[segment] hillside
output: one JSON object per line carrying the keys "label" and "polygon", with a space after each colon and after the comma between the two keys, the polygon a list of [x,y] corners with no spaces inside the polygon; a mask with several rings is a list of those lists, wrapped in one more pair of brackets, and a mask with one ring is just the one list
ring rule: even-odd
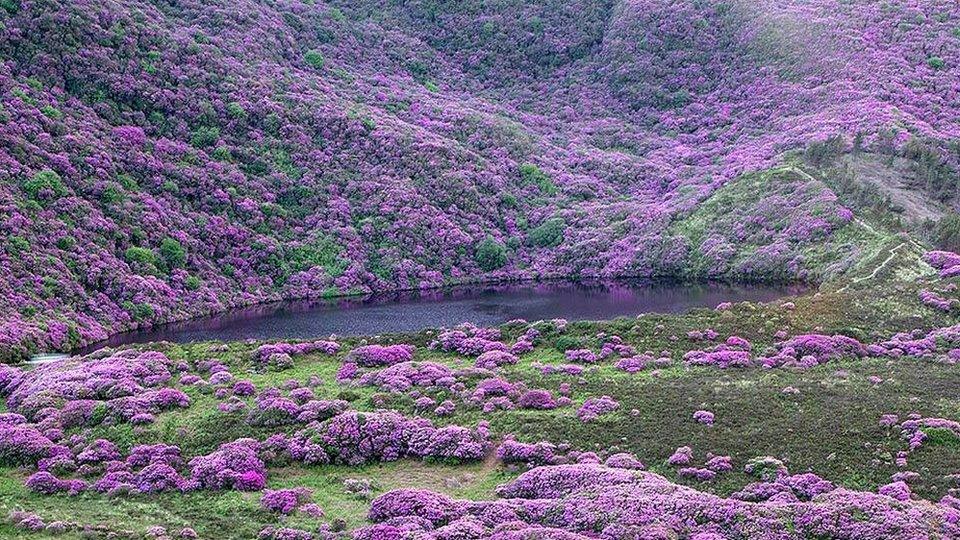
{"label": "hillside", "polygon": [[[0,355],[10,359],[39,349],[66,349],[141,325],[180,319],[266,300],[433,286],[464,281],[552,276],[659,276],[821,280],[856,264],[858,253],[869,251],[853,215],[859,209],[838,199],[828,170],[797,163],[796,152],[832,141],[838,153],[867,151],[907,162],[931,192],[956,192],[960,114],[960,7],[951,0],[900,1],[672,2],[657,0],[583,2],[535,1],[388,2],[232,1],[5,1],[0,14]],[[729,197],[752,185],[751,197]],[[812,254],[824,241],[835,248]]]}

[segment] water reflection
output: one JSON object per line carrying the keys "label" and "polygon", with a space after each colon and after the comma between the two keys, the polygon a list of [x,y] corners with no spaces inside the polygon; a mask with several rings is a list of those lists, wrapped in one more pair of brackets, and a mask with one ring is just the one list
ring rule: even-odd
{"label": "water reflection", "polygon": [[293,301],[255,306],[208,317],[117,335],[82,352],[87,352],[101,347],[161,340],[180,342],[212,340],[269,339],[304,339],[331,335],[360,335],[415,331],[432,327],[449,326],[467,321],[482,325],[496,325],[515,319],[535,320],[557,318],[572,320],[599,320],[650,312],[669,313],[683,312],[695,307],[713,307],[722,302],[770,301],[783,296],[802,293],[805,287],[797,285],[650,282],[645,280],[619,280],[615,281],[569,281],[469,286],[423,291],[406,291],[336,299]]}

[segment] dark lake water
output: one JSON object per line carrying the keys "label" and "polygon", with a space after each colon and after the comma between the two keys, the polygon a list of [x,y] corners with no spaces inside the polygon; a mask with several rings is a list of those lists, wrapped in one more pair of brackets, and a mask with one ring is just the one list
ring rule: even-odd
{"label": "dark lake water", "polygon": [[696,307],[713,307],[722,302],[758,301],[764,302],[806,291],[804,286],[796,285],[731,284],[725,283],[666,283],[641,280],[620,280],[611,282],[584,281],[576,282],[565,281],[498,285],[472,285],[440,290],[387,293],[327,300],[295,301],[255,306],[208,317],[116,335],[81,352],[88,352],[102,347],[156,341],[184,342],[214,340],[273,339],[303,339],[325,337],[331,335],[372,335],[396,332],[407,332],[468,322],[480,325],[498,325],[514,319],[537,320],[559,318],[570,320],[596,320],[650,313],[680,313]]}

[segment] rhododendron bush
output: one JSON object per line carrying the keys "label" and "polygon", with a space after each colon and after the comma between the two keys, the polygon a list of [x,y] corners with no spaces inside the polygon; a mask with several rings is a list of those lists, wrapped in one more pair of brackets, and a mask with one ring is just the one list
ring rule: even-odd
{"label": "rhododendron bush", "polygon": [[181,2],[163,7],[140,0],[7,2],[0,11],[0,307],[0,355],[8,360],[41,349],[68,349],[128,329],[268,300],[440,285],[468,280],[578,275],[670,275],[816,279],[850,266],[860,252],[844,249],[816,261],[805,252],[852,223],[852,213],[822,181],[790,167],[739,180],[740,175],[776,166],[785,152],[839,136],[839,149],[926,157],[949,176],[959,158],[946,142],[959,136],[957,4],[946,0],[733,2],[464,2],[439,7],[375,2]]}
{"label": "rhododendron bush", "polygon": [[815,481],[801,475],[781,484],[776,496],[760,499],[723,498],[675,484],[654,473],[592,465],[539,466],[497,489],[501,499],[481,502],[455,500],[441,494],[420,490],[400,490],[387,493],[373,501],[368,518],[378,523],[358,532],[359,538],[385,538],[406,531],[418,538],[446,538],[469,530],[473,538],[508,538],[506,531],[516,532],[519,538],[621,539],[626,538],[735,538],[798,539],[814,537],[844,539],[889,538],[953,538],[960,534],[960,500],[948,496],[937,504],[920,503],[892,496],[839,489],[814,477]]}

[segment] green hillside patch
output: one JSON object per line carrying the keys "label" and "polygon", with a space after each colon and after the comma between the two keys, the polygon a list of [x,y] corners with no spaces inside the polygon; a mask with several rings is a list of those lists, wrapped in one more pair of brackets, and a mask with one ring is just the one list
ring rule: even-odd
{"label": "green hillside patch", "polygon": [[788,279],[799,271],[808,280],[823,280],[838,276],[855,264],[866,254],[877,250],[895,235],[844,215],[845,210],[826,184],[809,176],[806,172],[791,165],[738,177],[716,191],[698,205],[688,214],[677,219],[668,230],[670,234],[682,236],[691,246],[690,263],[686,271],[688,277],[718,276],[767,280]]}

